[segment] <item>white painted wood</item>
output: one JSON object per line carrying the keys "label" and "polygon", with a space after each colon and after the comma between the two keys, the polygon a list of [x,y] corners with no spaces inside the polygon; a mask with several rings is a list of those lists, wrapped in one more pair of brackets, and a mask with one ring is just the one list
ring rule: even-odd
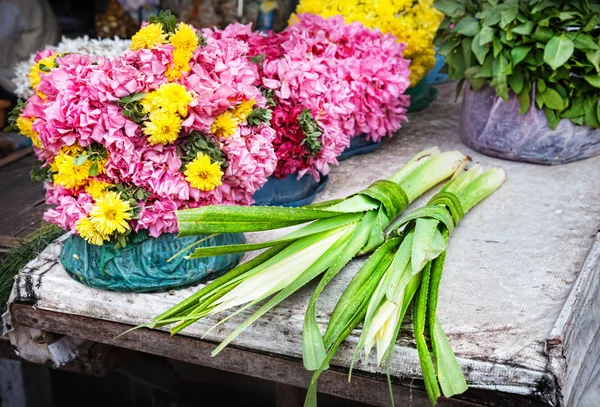
{"label": "white painted wood", "polygon": [[[461,149],[486,167],[504,166],[509,178],[501,189],[469,213],[451,238],[441,290],[439,316],[471,386],[495,389],[500,392],[537,395],[551,405],[562,405],[562,394],[556,384],[573,388],[569,370],[562,367],[568,360],[574,367],[588,350],[598,351],[587,341],[575,342],[583,348],[566,356],[546,354],[548,338],[565,340],[570,325],[565,325],[575,310],[584,315],[588,303],[575,307],[570,297],[600,278],[598,268],[584,268],[600,223],[600,176],[600,157],[561,166],[550,167],[497,160],[477,154],[460,144],[457,134],[459,104],[453,101],[454,84],[442,86],[439,100],[427,111],[410,116],[411,122],[392,140],[386,141],[380,151],[346,161],[332,171],[329,185],[319,200],[346,196],[395,171],[410,157],[423,149],[437,144],[442,150]],[[61,243],[52,245],[20,273],[14,292],[17,299],[37,300],[36,306],[48,310],[75,314],[135,325],[146,322],[194,292],[196,288],[156,294],[125,294],[106,292],[85,287],[68,276],[57,261]],[[296,357],[301,357],[301,334],[304,311],[314,285],[309,285],[247,329],[234,343],[249,349]],[[339,296],[360,265],[359,260],[351,263],[325,290],[318,305],[318,321],[324,326]],[[392,375],[405,377],[420,377],[418,359],[409,335],[402,335],[394,351]],[[333,365],[348,367],[360,331],[356,330],[334,358]],[[206,339],[220,341],[250,312],[246,312],[209,333]],[[183,334],[199,338],[217,319],[208,318],[188,328]],[[358,369],[369,372],[383,372],[373,363],[360,360]],[[600,319],[595,307],[591,316]],[[568,330],[553,330],[557,324]],[[577,374],[577,381],[586,378]]]}

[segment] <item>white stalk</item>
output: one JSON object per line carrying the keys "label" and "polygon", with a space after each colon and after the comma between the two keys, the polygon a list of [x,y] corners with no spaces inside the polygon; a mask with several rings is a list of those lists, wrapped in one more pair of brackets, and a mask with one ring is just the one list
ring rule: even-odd
{"label": "white stalk", "polygon": [[243,304],[248,303],[260,298],[264,298],[281,290],[289,285],[312,265],[316,261],[350,228],[355,227],[354,223],[335,230],[332,234],[281,260],[273,264],[269,267],[253,275],[246,279],[232,290],[216,301],[217,306],[210,312],[212,314]]}

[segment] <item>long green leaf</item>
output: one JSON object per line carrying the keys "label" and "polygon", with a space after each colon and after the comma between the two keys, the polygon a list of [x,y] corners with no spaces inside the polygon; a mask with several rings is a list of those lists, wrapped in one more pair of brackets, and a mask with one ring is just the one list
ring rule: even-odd
{"label": "long green leaf", "polygon": [[189,259],[236,253],[252,251],[274,246],[283,243],[288,243],[303,237],[340,227],[358,221],[364,216],[361,212],[357,214],[346,214],[330,218],[317,220],[295,231],[288,234],[281,238],[259,243],[229,245],[201,247],[197,249],[188,257]]}
{"label": "long green leaf", "polygon": [[348,234],[339,239],[316,261],[311,265],[295,280],[289,285],[278,293],[251,316],[244,321],[224,340],[219,345],[212,353],[213,356],[217,354],[223,349],[245,329],[255,321],[290,295],[298,290],[325,270],[339,255],[344,246],[346,245],[351,235],[352,229]]}
{"label": "long green leaf", "polygon": [[322,277],[309,302],[304,320],[304,326],[302,339],[303,349],[303,359],[304,365],[307,370],[315,370],[322,364],[326,354],[325,348],[322,337],[316,318],[316,302],[322,291],[344,266],[355,257],[358,252],[366,243],[369,238],[371,230],[376,219],[377,215],[374,211],[370,211],[365,214],[363,219],[345,247],[332,265]]}

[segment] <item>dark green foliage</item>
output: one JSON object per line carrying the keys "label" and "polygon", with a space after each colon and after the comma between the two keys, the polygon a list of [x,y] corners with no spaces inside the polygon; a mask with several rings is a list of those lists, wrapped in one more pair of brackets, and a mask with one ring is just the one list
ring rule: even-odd
{"label": "dark green foliage", "polygon": [[446,58],[445,70],[452,79],[467,79],[475,92],[487,83],[494,88],[498,96],[507,100],[511,91],[517,95],[521,104],[521,113],[526,112],[533,103],[545,112],[551,127],[555,129],[561,119],[566,118],[577,124],[598,128],[600,121],[598,103],[600,96],[600,5],[588,0],[569,1],[547,0],[486,0],[436,0],[434,6],[448,16],[442,25],[435,42],[440,46],[439,53]]}

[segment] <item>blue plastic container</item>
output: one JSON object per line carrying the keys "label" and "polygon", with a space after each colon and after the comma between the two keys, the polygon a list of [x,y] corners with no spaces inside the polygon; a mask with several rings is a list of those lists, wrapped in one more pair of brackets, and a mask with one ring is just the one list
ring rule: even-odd
{"label": "blue plastic container", "polygon": [[352,138],[350,146],[345,149],[338,157],[338,161],[342,161],[350,158],[356,155],[366,154],[374,151],[378,149],[381,145],[383,141],[375,142],[367,139],[365,135],[360,135]]}
{"label": "blue plastic container", "polygon": [[312,175],[306,174],[301,178],[297,180],[297,174],[291,174],[282,179],[271,176],[262,188],[256,192],[253,196],[256,206],[273,206],[296,207],[307,205],[311,203],[316,197],[316,195],[324,189],[328,181],[328,175],[321,176],[320,181],[316,181]]}
{"label": "blue plastic container", "polygon": [[[156,238],[143,238],[136,242],[130,242],[125,248],[115,250],[113,244],[106,244],[102,246],[91,245],[77,235],[71,235],[65,242],[60,256],[60,260],[64,268],[73,278],[90,287],[112,291],[137,293],[163,291],[179,288],[214,279],[235,267],[242,260],[243,254],[236,254],[186,260],[183,255],[177,256],[171,262],[167,261],[180,251],[206,237],[205,235],[178,238],[173,234],[164,234]],[[218,235],[200,243],[195,247],[201,247],[245,243],[245,237],[240,233]],[[189,250],[183,254],[191,254]]]}
{"label": "blue plastic container", "polygon": [[426,77],[418,83],[413,87],[408,89],[405,94],[410,95],[410,105],[408,109],[407,108],[408,112],[416,112],[421,111],[427,108],[435,99],[437,95],[438,91],[435,87],[430,86]]}
{"label": "blue plastic container", "polygon": [[445,63],[445,58],[441,55],[436,55],[436,64],[434,68],[430,71],[429,71],[425,77],[430,85],[440,84],[448,81],[448,75],[440,72],[443,67]]}

